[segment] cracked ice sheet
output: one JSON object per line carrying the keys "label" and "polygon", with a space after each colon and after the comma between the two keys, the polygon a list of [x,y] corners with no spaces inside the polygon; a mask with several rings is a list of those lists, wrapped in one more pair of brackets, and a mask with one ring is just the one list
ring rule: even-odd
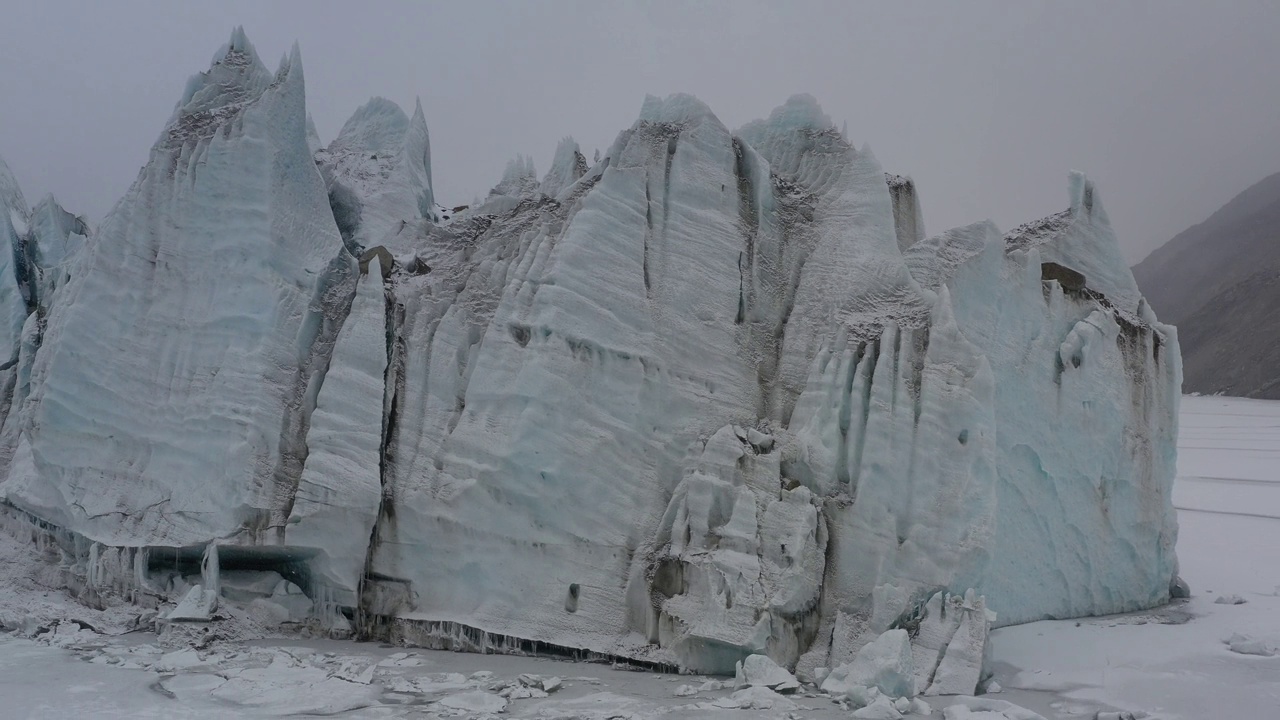
{"label": "cracked ice sheet", "polygon": [[[1167,720],[1221,717],[1269,718],[1280,703],[1280,657],[1251,657],[1230,652],[1223,640],[1235,633],[1280,646],[1280,523],[1280,466],[1274,461],[1280,453],[1280,402],[1216,397],[1185,397],[1180,416],[1179,475],[1174,495],[1178,507],[1180,575],[1191,585],[1192,598],[1183,604],[1131,615],[1071,621],[1050,621],[1000,629],[992,633],[996,678],[1007,692],[997,696],[1034,708],[1033,701],[1019,696],[1017,688],[1044,691],[1028,694],[1067,706],[1101,703],[1127,710],[1142,710]],[[1209,483],[1248,487],[1248,492],[1212,494],[1201,487]],[[1213,599],[1224,594],[1238,594],[1248,601],[1242,605],[1216,605]],[[1186,624],[1165,624],[1181,614],[1193,616]]]}

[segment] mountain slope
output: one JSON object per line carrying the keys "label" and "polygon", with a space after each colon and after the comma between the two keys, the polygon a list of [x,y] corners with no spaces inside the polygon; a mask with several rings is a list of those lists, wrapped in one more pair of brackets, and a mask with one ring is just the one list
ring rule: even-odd
{"label": "mountain slope", "polygon": [[1147,300],[1162,321],[1179,326],[1184,358],[1184,389],[1191,392],[1222,393],[1251,397],[1280,398],[1280,356],[1274,339],[1280,335],[1280,317],[1267,310],[1280,307],[1280,284],[1274,280],[1280,265],[1280,172],[1250,187],[1213,214],[1209,219],[1179,234],[1133,268],[1134,275]]}

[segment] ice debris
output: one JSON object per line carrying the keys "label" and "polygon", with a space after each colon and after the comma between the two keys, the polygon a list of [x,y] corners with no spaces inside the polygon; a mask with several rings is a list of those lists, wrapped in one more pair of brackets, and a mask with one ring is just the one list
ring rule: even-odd
{"label": "ice debris", "polygon": [[735,688],[752,687],[765,687],[780,693],[791,693],[799,689],[800,684],[792,674],[777,664],[766,655],[754,654],[737,663],[734,684]]}
{"label": "ice debris", "polygon": [[209,621],[217,607],[218,596],[213,592],[205,589],[202,584],[195,584],[171,611],[166,615],[166,619],[172,621]]}
{"label": "ice debris", "polygon": [[910,640],[907,631],[902,629],[894,629],[885,632],[859,650],[853,662],[841,665],[831,670],[821,687],[825,691],[832,694],[846,694],[857,688],[875,688],[880,692],[893,698],[915,696],[914,670]]}
{"label": "ice debris", "polygon": [[951,703],[943,709],[943,720],[1047,720],[1042,715],[1006,701],[979,697],[957,697],[947,700]]}
{"label": "ice debris", "polygon": [[893,699],[887,696],[880,695],[870,703],[852,712],[852,717],[861,720],[897,720],[902,717],[902,713],[897,707]]}
{"label": "ice debris", "polygon": [[915,665],[915,686],[918,693],[931,695],[957,694],[973,695],[981,678],[988,633],[995,616],[986,606],[985,598],[970,590],[962,596],[944,593],[934,593],[925,604],[918,622],[916,636],[911,643]]}
{"label": "ice debris", "polygon": [[468,691],[445,696],[438,701],[441,706],[451,709],[482,713],[500,713],[504,711],[508,704],[507,700],[497,695],[482,691]]}
{"label": "ice debris", "polygon": [[1229,650],[1239,654],[1269,657],[1275,656],[1280,649],[1268,642],[1237,633],[1232,635],[1224,641],[1228,646]]}
{"label": "ice debris", "polygon": [[734,692],[729,696],[705,703],[697,703],[693,707],[703,709],[742,709],[771,710],[779,712],[793,710],[798,707],[795,703],[784,696],[766,687],[748,687]]}

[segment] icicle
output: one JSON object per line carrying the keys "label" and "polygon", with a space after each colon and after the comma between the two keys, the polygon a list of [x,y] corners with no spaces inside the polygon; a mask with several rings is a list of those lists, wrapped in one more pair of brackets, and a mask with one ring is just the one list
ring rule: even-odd
{"label": "icicle", "polygon": [[86,577],[89,587],[94,588],[98,587],[99,579],[100,545],[94,542],[89,549],[86,571]]}
{"label": "icicle", "polygon": [[210,602],[211,609],[216,607],[217,598],[220,594],[220,575],[217,543],[209,543],[202,558],[201,571],[203,589],[206,595],[213,598]]}
{"label": "icicle", "polygon": [[139,547],[134,551],[133,558],[133,578],[134,588],[139,592],[143,592],[148,590],[148,576],[147,578],[149,555],[149,549],[145,547]]}

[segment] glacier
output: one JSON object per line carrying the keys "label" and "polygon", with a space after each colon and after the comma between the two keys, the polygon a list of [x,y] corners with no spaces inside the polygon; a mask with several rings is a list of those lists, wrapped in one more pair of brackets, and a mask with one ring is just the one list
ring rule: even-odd
{"label": "glacier", "polygon": [[647,97],[636,120],[593,164],[565,137],[544,177],[520,156],[481,204],[446,212],[436,201],[425,112],[374,97],[323,148],[307,113],[301,55],[296,46],[271,73],[239,28],[205,71],[193,76],[134,184],[96,230],[49,198],[30,211],[9,171],[0,163],[0,231],[9,247],[0,260],[0,513],[37,526],[62,546],[67,581],[164,601],[177,562],[195,584],[199,559],[213,552],[224,573],[271,572],[303,587],[318,623],[408,644],[455,649],[520,651],[534,646],[724,674],[760,654],[808,679],[850,663],[886,633],[910,629],[917,690],[977,684],[987,626],[1137,610],[1166,602],[1177,571],[1172,491],[1181,372],[1176,330],[1155,318],[1124,264],[1096,185],[1079,172],[1069,175],[1067,209],[1004,234],[988,221],[927,236],[915,181],[884,170],[868,147],[854,148],[810,96],[798,96],[734,132],[693,96]]}

